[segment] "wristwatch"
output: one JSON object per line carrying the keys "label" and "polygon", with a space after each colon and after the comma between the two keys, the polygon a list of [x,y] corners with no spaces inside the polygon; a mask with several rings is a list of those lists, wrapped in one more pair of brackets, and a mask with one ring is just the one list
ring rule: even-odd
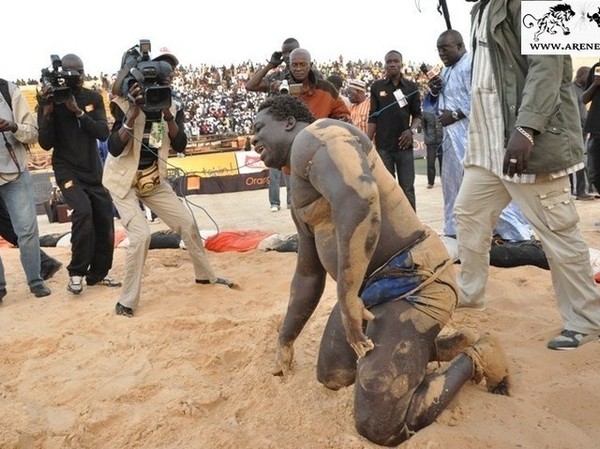
{"label": "wristwatch", "polygon": [[460,120],[460,118],[458,112],[459,111],[454,111],[451,113],[451,117],[456,121]]}

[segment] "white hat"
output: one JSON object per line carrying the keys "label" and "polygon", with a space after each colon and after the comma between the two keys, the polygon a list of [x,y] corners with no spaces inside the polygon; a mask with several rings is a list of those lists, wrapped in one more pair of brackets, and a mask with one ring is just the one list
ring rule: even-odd
{"label": "white hat", "polygon": [[174,68],[178,66],[179,65],[179,61],[177,57],[166,47],[161,47],[159,50],[158,54],[152,59],[155,61],[160,61],[162,60],[171,64]]}

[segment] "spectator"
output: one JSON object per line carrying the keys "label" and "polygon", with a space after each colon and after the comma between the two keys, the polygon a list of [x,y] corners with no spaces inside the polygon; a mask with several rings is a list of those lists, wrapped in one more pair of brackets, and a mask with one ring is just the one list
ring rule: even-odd
{"label": "spectator", "polygon": [[[315,118],[332,118],[350,122],[350,113],[344,102],[340,97],[336,88],[329,81],[318,78],[312,68],[312,62],[310,53],[306,49],[298,48],[291,52],[290,57],[291,76],[290,80],[290,94],[304,101]],[[294,92],[292,86],[296,85],[298,91]]]}
{"label": "spectator", "polygon": [[421,127],[421,103],[419,91],[417,84],[404,78],[402,71],[403,64],[401,53],[393,49],[385,55],[385,64],[386,78],[373,82],[370,91],[370,104],[368,137],[375,139],[377,150],[385,165],[392,175],[397,177],[398,182],[416,212],[416,200],[414,186],[415,176],[413,142],[413,134]]}
{"label": "spectator", "polygon": [[585,105],[591,102],[588,112],[583,131],[589,134],[587,149],[587,172],[590,185],[600,194],[600,89],[597,87],[600,86],[600,61],[590,68],[585,86],[585,90],[582,95],[582,100]]}
{"label": "spectator", "polygon": [[[584,153],[587,143],[587,134],[584,130],[588,112],[583,101],[583,94],[585,89],[586,83],[590,68],[586,66],[583,66],[578,69],[574,80],[572,84],[576,94],[579,108],[579,116],[581,121],[582,131],[582,135],[584,146]],[[594,196],[587,193],[586,190],[586,169],[584,166],[574,174],[570,174],[569,177],[571,184],[572,193],[578,200],[585,201],[594,200]]]}
{"label": "spectator", "polygon": [[[288,79],[292,76],[289,71],[289,56],[292,51],[300,46],[298,41],[294,38],[288,38],[282,43],[281,50],[274,52],[266,66],[259,70],[246,82],[245,87],[247,91],[255,91],[270,92],[271,94],[278,93],[277,89],[281,81]],[[280,194],[282,173],[279,169],[273,168],[269,168],[269,199],[271,212],[276,212],[280,210],[281,206]],[[290,192],[289,174],[284,173],[283,178],[286,189],[287,207],[289,208],[291,199]],[[266,75],[272,70],[280,66],[283,63],[285,63],[284,69],[274,73],[269,77]]]}
{"label": "spectator", "polygon": [[438,117],[428,102],[427,96],[423,102],[422,115],[422,128],[424,143],[426,147],[427,178],[428,182],[427,188],[430,189],[435,186],[436,169],[435,165],[437,159],[440,173],[442,165],[443,159],[442,143],[443,139],[443,128]]}
{"label": "spectator", "polygon": [[[600,330],[600,292],[594,282],[588,248],[577,226],[579,219],[571,196],[568,175],[582,167],[583,151],[580,123],[576,120],[578,107],[571,85],[572,65],[570,56],[540,55],[522,55],[520,37],[521,2],[517,0],[490,0],[477,2],[473,9],[473,41],[480,44],[475,46],[472,79],[472,107],[470,115],[469,142],[464,164],[464,176],[456,202],[457,234],[461,267],[458,277],[460,293],[459,301],[462,306],[480,308],[485,305],[484,295],[489,269],[489,252],[492,230],[501,210],[513,199],[519,206],[541,241],[548,259],[559,310],[563,320],[563,331],[547,343],[548,349],[559,350],[575,349],[587,342],[597,340]],[[502,86],[496,85],[497,80],[502,80]],[[504,51],[492,51],[500,47]]]}
{"label": "spectator", "polygon": [[368,131],[368,120],[370,104],[370,100],[367,95],[366,90],[366,84],[364,81],[357,79],[353,79],[348,82],[348,86],[347,90],[350,103],[349,107],[351,120],[354,125],[366,134]]}
{"label": "spectator", "polygon": [[[456,235],[456,229],[454,213],[455,202],[463,177],[463,162],[467,148],[469,121],[468,117],[471,107],[471,71],[472,61],[471,54],[467,52],[461,34],[454,30],[447,30],[438,37],[437,46],[440,57],[445,66],[440,75],[430,81],[430,91],[426,99],[434,105],[444,130],[443,147],[444,163],[441,173],[441,179],[444,201],[444,236],[454,239]],[[508,241],[523,241],[532,239],[531,229],[517,206],[512,201],[501,213],[493,233]],[[446,238],[445,241],[451,253],[456,251],[455,242]]]}
{"label": "spectator", "polygon": [[331,74],[331,75],[327,77],[327,80],[333,84],[336,88],[340,97],[341,97],[344,102],[349,109],[351,103],[349,99],[346,95],[343,94],[343,88],[344,82],[342,77],[338,74]]}
{"label": "spectator", "polygon": [[[45,284],[40,274],[40,256],[39,235],[35,203],[33,180],[27,168],[27,152],[25,144],[34,144],[38,137],[38,129],[33,115],[30,111],[25,98],[18,87],[13,83],[1,80],[7,90],[8,95],[0,94],[0,132],[2,136],[0,143],[0,197],[6,206],[12,224],[18,240],[21,261],[30,291],[37,297],[42,297],[50,295],[51,291]],[[0,303],[7,294],[4,267],[0,258]]]}
{"label": "spectator", "polygon": [[[0,237],[1,237],[11,244],[18,247],[18,237],[13,227],[7,207],[0,196]],[[50,256],[42,250],[40,248],[40,259],[41,263],[40,274],[43,280],[47,280],[53,277],[58,271],[62,267],[62,263],[56,259]]]}

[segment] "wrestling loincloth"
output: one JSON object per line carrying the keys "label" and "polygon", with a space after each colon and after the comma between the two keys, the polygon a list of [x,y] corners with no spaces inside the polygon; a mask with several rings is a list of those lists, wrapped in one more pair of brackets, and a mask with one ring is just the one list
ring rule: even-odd
{"label": "wrestling loincloth", "polygon": [[416,241],[396,254],[364,280],[359,295],[366,307],[370,308],[389,301],[404,300],[410,303],[417,309],[428,315],[443,325],[447,322],[457,303],[458,295],[454,277],[453,262],[450,258],[442,242],[428,230]]}

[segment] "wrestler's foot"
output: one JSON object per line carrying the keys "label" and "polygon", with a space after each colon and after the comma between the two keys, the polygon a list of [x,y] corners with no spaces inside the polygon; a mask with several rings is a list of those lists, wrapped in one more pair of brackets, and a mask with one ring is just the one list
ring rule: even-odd
{"label": "wrestler's foot", "polygon": [[452,360],[461,353],[468,347],[475,343],[477,339],[476,335],[472,332],[467,330],[459,330],[449,335],[441,336],[436,337],[436,360],[442,362],[448,362]]}
{"label": "wrestler's foot", "polygon": [[478,384],[485,378],[488,392],[509,396],[510,383],[507,357],[498,340],[492,336],[487,334],[482,337],[474,344],[463,352],[473,360],[473,380]]}

